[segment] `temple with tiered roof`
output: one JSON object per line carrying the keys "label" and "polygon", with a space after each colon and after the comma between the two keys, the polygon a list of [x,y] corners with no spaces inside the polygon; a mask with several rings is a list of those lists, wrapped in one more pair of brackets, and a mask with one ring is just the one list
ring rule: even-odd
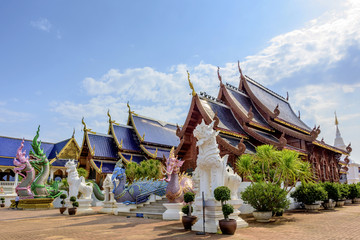
{"label": "temple with tiered roof", "polygon": [[218,78],[220,82],[219,94],[216,98],[201,92],[199,96],[195,91],[189,78],[189,84],[192,89],[192,99],[188,115],[182,128],[177,128],[177,135],[180,139],[180,143],[175,153],[185,162],[182,169],[195,169],[197,152],[196,140],[192,133],[194,129],[203,119],[207,125],[215,120],[214,128],[220,132],[216,139],[220,149],[220,156],[229,155],[228,164],[234,167],[238,157],[244,153],[255,153],[255,147],[264,144],[270,144],[279,149],[289,149],[298,152],[302,159],[310,162],[314,170],[314,177],[320,181],[338,181],[341,169],[340,155],[348,156],[351,151],[350,147],[341,148],[329,145],[322,140],[316,140],[320,132],[320,127],[310,128],[294,112],[287,98],[282,97],[249,77],[243,75],[239,65],[240,81],[238,87],[223,83],[218,68]]}

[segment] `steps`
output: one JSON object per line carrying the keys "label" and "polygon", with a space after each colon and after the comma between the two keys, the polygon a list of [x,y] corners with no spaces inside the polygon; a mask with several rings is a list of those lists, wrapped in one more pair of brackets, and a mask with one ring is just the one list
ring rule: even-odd
{"label": "steps", "polygon": [[143,204],[143,206],[141,206],[135,209],[131,209],[130,212],[118,212],[118,215],[125,216],[135,217],[139,217],[155,219],[162,219],[162,215],[166,210],[166,209],[163,205],[163,203],[167,203],[168,199],[164,196],[161,200],[157,200],[148,204]]}

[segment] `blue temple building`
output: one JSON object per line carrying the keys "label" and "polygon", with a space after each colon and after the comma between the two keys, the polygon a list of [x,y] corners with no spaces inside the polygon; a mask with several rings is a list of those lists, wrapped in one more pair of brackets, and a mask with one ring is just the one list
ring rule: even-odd
{"label": "blue temple building", "polygon": [[112,172],[117,161],[121,159],[124,163],[133,162],[139,163],[144,160],[151,159],[163,160],[169,157],[170,151],[172,147],[177,147],[180,141],[176,135],[177,125],[164,122],[139,115],[131,111],[129,106],[128,120],[126,125],[116,123],[111,117],[108,111],[109,125],[107,134],[99,133],[94,132],[87,128],[83,120],[84,130],[84,135],[79,158],[80,166],[88,170],[90,179],[96,179],[97,184],[101,184],[107,174]]}
{"label": "blue temple building", "polygon": [[[58,180],[66,176],[66,170],[64,166],[68,158],[69,159],[77,159],[80,152],[80,148],[75,139],[74,135],[70,138],[56,143],[42,142],[41,147],[44,151],[51,164],[50,178],[54,180]],[[2,136],[0,136],[0,184],[6,191],[10,191],[13,188],[17,178],[17,174],[14,173],[14,166],[13,161],[16,156],[17,151],[21,144],[22,139]],[[25,149],[27,157],[32,147],[31,146],[32,140],[26,140],[25,138],[23,152]]]}

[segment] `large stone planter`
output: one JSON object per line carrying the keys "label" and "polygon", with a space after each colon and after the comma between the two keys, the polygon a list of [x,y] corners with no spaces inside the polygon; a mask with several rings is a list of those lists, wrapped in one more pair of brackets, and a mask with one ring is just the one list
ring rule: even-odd
{"label": "large stone planter", "polygon": [[309,212],[318,212],[319,209],[321,205],[319,204],[305,204],[305,209]]}
{"label": "large stone planter", "polygon": [[270,220],[272,216],[272,211],[265,211],[267,212],[261,211],[255,211],[254,210],[253,215],[255,218],[257,222],[270,222]]}
{"label": "large stone planter", "polygon": [[332,201],[325,202],[321,205],[323,205],[324,209],[329,210],[333,210],[335,208],[336,204],[336,202],[331,200]]}
{"label": "large stone planter", "polygon": [[360,198],[354,198],[353,200],[352,198],[352,203],[355,204],[359,204],[360,202]]}
{"label": "large stone planter", "polygon": [[345,201],[345,205],[351,205],[352,204],[352,200],[350,199],[346,199]]}
{"label": "large stone planter", "polygon": [[336,207],[343,207],[345,203],[345,200],[340,200],[336,202]]}

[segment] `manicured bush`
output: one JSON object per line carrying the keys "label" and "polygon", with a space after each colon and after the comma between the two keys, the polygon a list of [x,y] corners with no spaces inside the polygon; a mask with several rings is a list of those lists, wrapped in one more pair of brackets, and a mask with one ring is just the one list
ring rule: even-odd
{"label": "manicured bush", "polygon": [[328,198],[327,193],[323,187],[319,184],[315,183],[304,183],[304,182],[299,186],[295,190],[292,194],[291,192],[291,197],[295,199],[297,202],[301,202],[308,205],[313,204],[317,201],[322,201],[327,199]]}
{"label": "manicured bush", "polygon": [[72,202],[72,206],[75,208],[79,206],[79,204],[76,200],[75,202]]}
{"label": "manicured bush", "polygon": [[76,201],[76,197],[75,196],[71,196],[70,199],[71,202],[75,202]]}
{"label": "manicured bush", "polygon": [[337,200],[341,199],[341,193],[339,185],[336,183],[329,182],[325,182],[320,185],[324,188],[328,195],[327,200],[331,199],[335,201],[339,201]]}
{"label": "manicured bush", "polygon": [[[184,202],[188,204],[182,208],[182,212],[185,214],[187,214],[187,216],[191,216],[191,214],[193,211],[193,206],[192,208],[191,204],[194,200],[195,198],[195,194],[192,192],[186,192],[184,195]],[[189,211],[189,209],[191,206],[191,211]]]}
{"label": "manicured bush", "polygon": [[5,199],[6,198],[2,197],[0,199],[2,203],[5,203]]}
{"label": "manicured bush", "polygon": [[221,202],[224,219],[228,221],[229,219],[229,215],[234,212],[233,206],[229,204],[226,204],[226,200],[227,201],[231,199],[231,191],[228,187],[224,186],[219,186],[221,187],[217,187],[214,191],[214,196],[216,200]]}
{"label": "manicured bush", "polygon": [[360,186],[356,184],[352,183],[354,184],[350,184],[349,187],[349,193],[348,198],[352,199],[359,198],[360,196]]}
{"label": "manicured bush", "polygon": [[72,206],[75,208],[79,206],[79,204],[76,200],[76,197],[75,196],[71,196],[70,199],[71,203],[72,201]]}
{"label": "manicured bush", "polygon": [[340,188],[339,186],[341,194],[341,199],[348,199],[349,197],[349,185],[347,184],[339,184]]}
{"label": "manicured bush", "polygon": [[182,212],[188,216],[191,216],[191,213],[192,211],[193,213],[193,207],[191,206],[191,212],[190,211],[189,213],[189,209],[189,205],[186,205],[182,207]]}
{"label": "manicured bush", "polygon": [[246,188],[244,192],[241,193],[241,197],[245,202],[245,203],[249,204],[258,211],[270,211],[288,208],[290,202],[287,198],[287,192],[281,188],[276,184],[262,182],[258,182],[251,185]]}

